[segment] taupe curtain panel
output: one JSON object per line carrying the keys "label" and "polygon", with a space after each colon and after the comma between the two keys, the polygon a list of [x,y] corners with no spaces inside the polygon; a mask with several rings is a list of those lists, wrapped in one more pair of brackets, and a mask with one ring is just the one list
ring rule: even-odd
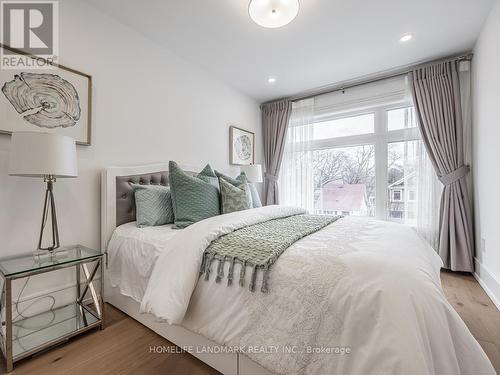
{"label": "taupe curtain panel", "polygon": [[265,177],[265,199],[266,205],[279,204],[278,189],[278,180],[280,168],[283,156],[286,139],[286,134],[291,113],[292,107],[292,102],[288,100],[283,100],[262,105],[261,107],[262,119],[264,148],[265,166],[266,170]]}
{"label": "taupe curtain panel", "polygon": [[440,207],[439,238],[439,245],[437,250],[443,261],[445,268],[458,271],[473,271],[474,267],[473,262],[474,247],[472,210],[468,195],[465,177],[469,171],[469,167],[464,164],[464,146],[460,88],[459,79],[459,61],[455,60],[415,69],[409,75],[417,117],[424,144],[440,181],[444,184]]}

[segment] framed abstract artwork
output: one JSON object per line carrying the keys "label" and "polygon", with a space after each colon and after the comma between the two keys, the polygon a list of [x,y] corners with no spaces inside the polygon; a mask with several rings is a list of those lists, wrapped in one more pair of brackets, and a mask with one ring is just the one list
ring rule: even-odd
{"label": "framed abstract artwork", "polygon": [[[0,134],[11,134],[16,131],[29,131],[55,133],[72,137],[79,145],[91,145],[92,89],[92,76],[64,66],[54,64],[48,68],[18,68],[0,69],[0,111],[2,118],[0,125]],[[8,50],[12,53],[22,55],[32,60],[34,65],[40,58],[0,44],[0,48]]]}
{"label": "framed abstract artwork", "polygon": [[254,164],[255,133],[233,126],[230,126],[230,164],[237,165],[247,165]]}

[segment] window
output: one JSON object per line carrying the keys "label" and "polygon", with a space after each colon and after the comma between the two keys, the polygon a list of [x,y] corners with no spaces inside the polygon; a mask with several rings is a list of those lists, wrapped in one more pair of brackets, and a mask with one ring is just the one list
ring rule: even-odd
{"label": "window", "polygon": [[392,200],[396,202],[400,202],[402,200],[401,197],[402,191],[400,190],[393,190],[392,193]]}
{"label": "window", "polygon": [[374,113],[350,117],[346,117],[328,121],[319,122],[314,124],[314,139],[325,139],[356,135],[374,133]]}
{"label": "window", "polygon": [[374,145],[356,146],[335,148],[324,150],[317,150],[313,152],[314,200],[314,213],[325,214],[333,211],[340,212],[344,215],[375,216],[375,149]]}
{"label": "window", "polygon": [[400,108],[387,111],[387,127],[388,131],[403,129],[414,128],[416,127],[415,112],[413,107],[403,107],[405,108]]}
{"label": "window", "polygon": [[[334,214],[367,216],[414,225],[417,218],[419,163],[425,152],[416,123],[414,108],[402,99],[394,101],[394,96],[385,95],[376,100],[362,102],[366,106],[361,109],[355,100],[341,103],[338,99],[335,106],[342,109],[337,113],[333,110],[329,112],[327,105],[318,106],[311,102],[307,104],[301,103],[300,111],[292,111],[292,119],[290,123],[279,182],[281,203],[287,205],[298,205],[318,214]],[[308,117],[299,117],[306,112]],[[384,99],[388,97],[392,99],[388,102]]]}
{"label": "window", "polygon": [[388,203],[387,210],[387,216],[389,220],[404,222],[408,224],[415,225],[417,205],[416,206],[419,172],[419,164],[420,156],[424,151],[422,142],[418,140],[413,141],[393,142],[388,144],[388,163],[388,193],[391,198]]}

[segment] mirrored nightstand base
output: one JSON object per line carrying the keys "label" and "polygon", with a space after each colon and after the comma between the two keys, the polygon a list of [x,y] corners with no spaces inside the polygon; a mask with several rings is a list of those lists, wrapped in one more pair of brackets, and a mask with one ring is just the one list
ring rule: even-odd
{"label": "mirrored nightstand base", "polygon": [[[103,298],[104,282],[103,253],[81,246],[77,245],[63,248],[53,253],[44,252],[38,256],[34,257],[33,253],[12,257],[0,259],[0,275],[3,279],[1,307],[2,326],[0,332],[0,347],[5,358],[7,372],[12,371],[14,362],[32,355],[64,341],[83,332],[96,327],[103,328],[104,308]],[[32,316],[21,316],[19,312],[13,317],[12,281],[29,277],[66,268],[75,268],[75,281],[76,297],[72,303],[48,310]]]}

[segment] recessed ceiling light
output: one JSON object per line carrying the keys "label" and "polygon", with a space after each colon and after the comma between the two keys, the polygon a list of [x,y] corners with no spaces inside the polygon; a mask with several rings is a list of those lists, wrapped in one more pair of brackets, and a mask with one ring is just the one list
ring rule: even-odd
{"label": "recessed ceiling light", "polygon": [[274,77],[269,77],[267,81],[268,81],[269,84],[274,84],[276,82],[276,78]]}
{"label": "recessed ceiling light", "polygon": [[300,5],[298,0],[251,0],[249,4],[248,11],[251,18],[254,22],[263,27],[270,28],[276,28],[281,27],[291,22],[298,14]]}
{"label": "recessed ceiling light", "polygon": [[404,42],[403,43],[410,41],[413,37],[413,35],[411,34],[407,34],[403,35],[400,39],[400,42]]}

